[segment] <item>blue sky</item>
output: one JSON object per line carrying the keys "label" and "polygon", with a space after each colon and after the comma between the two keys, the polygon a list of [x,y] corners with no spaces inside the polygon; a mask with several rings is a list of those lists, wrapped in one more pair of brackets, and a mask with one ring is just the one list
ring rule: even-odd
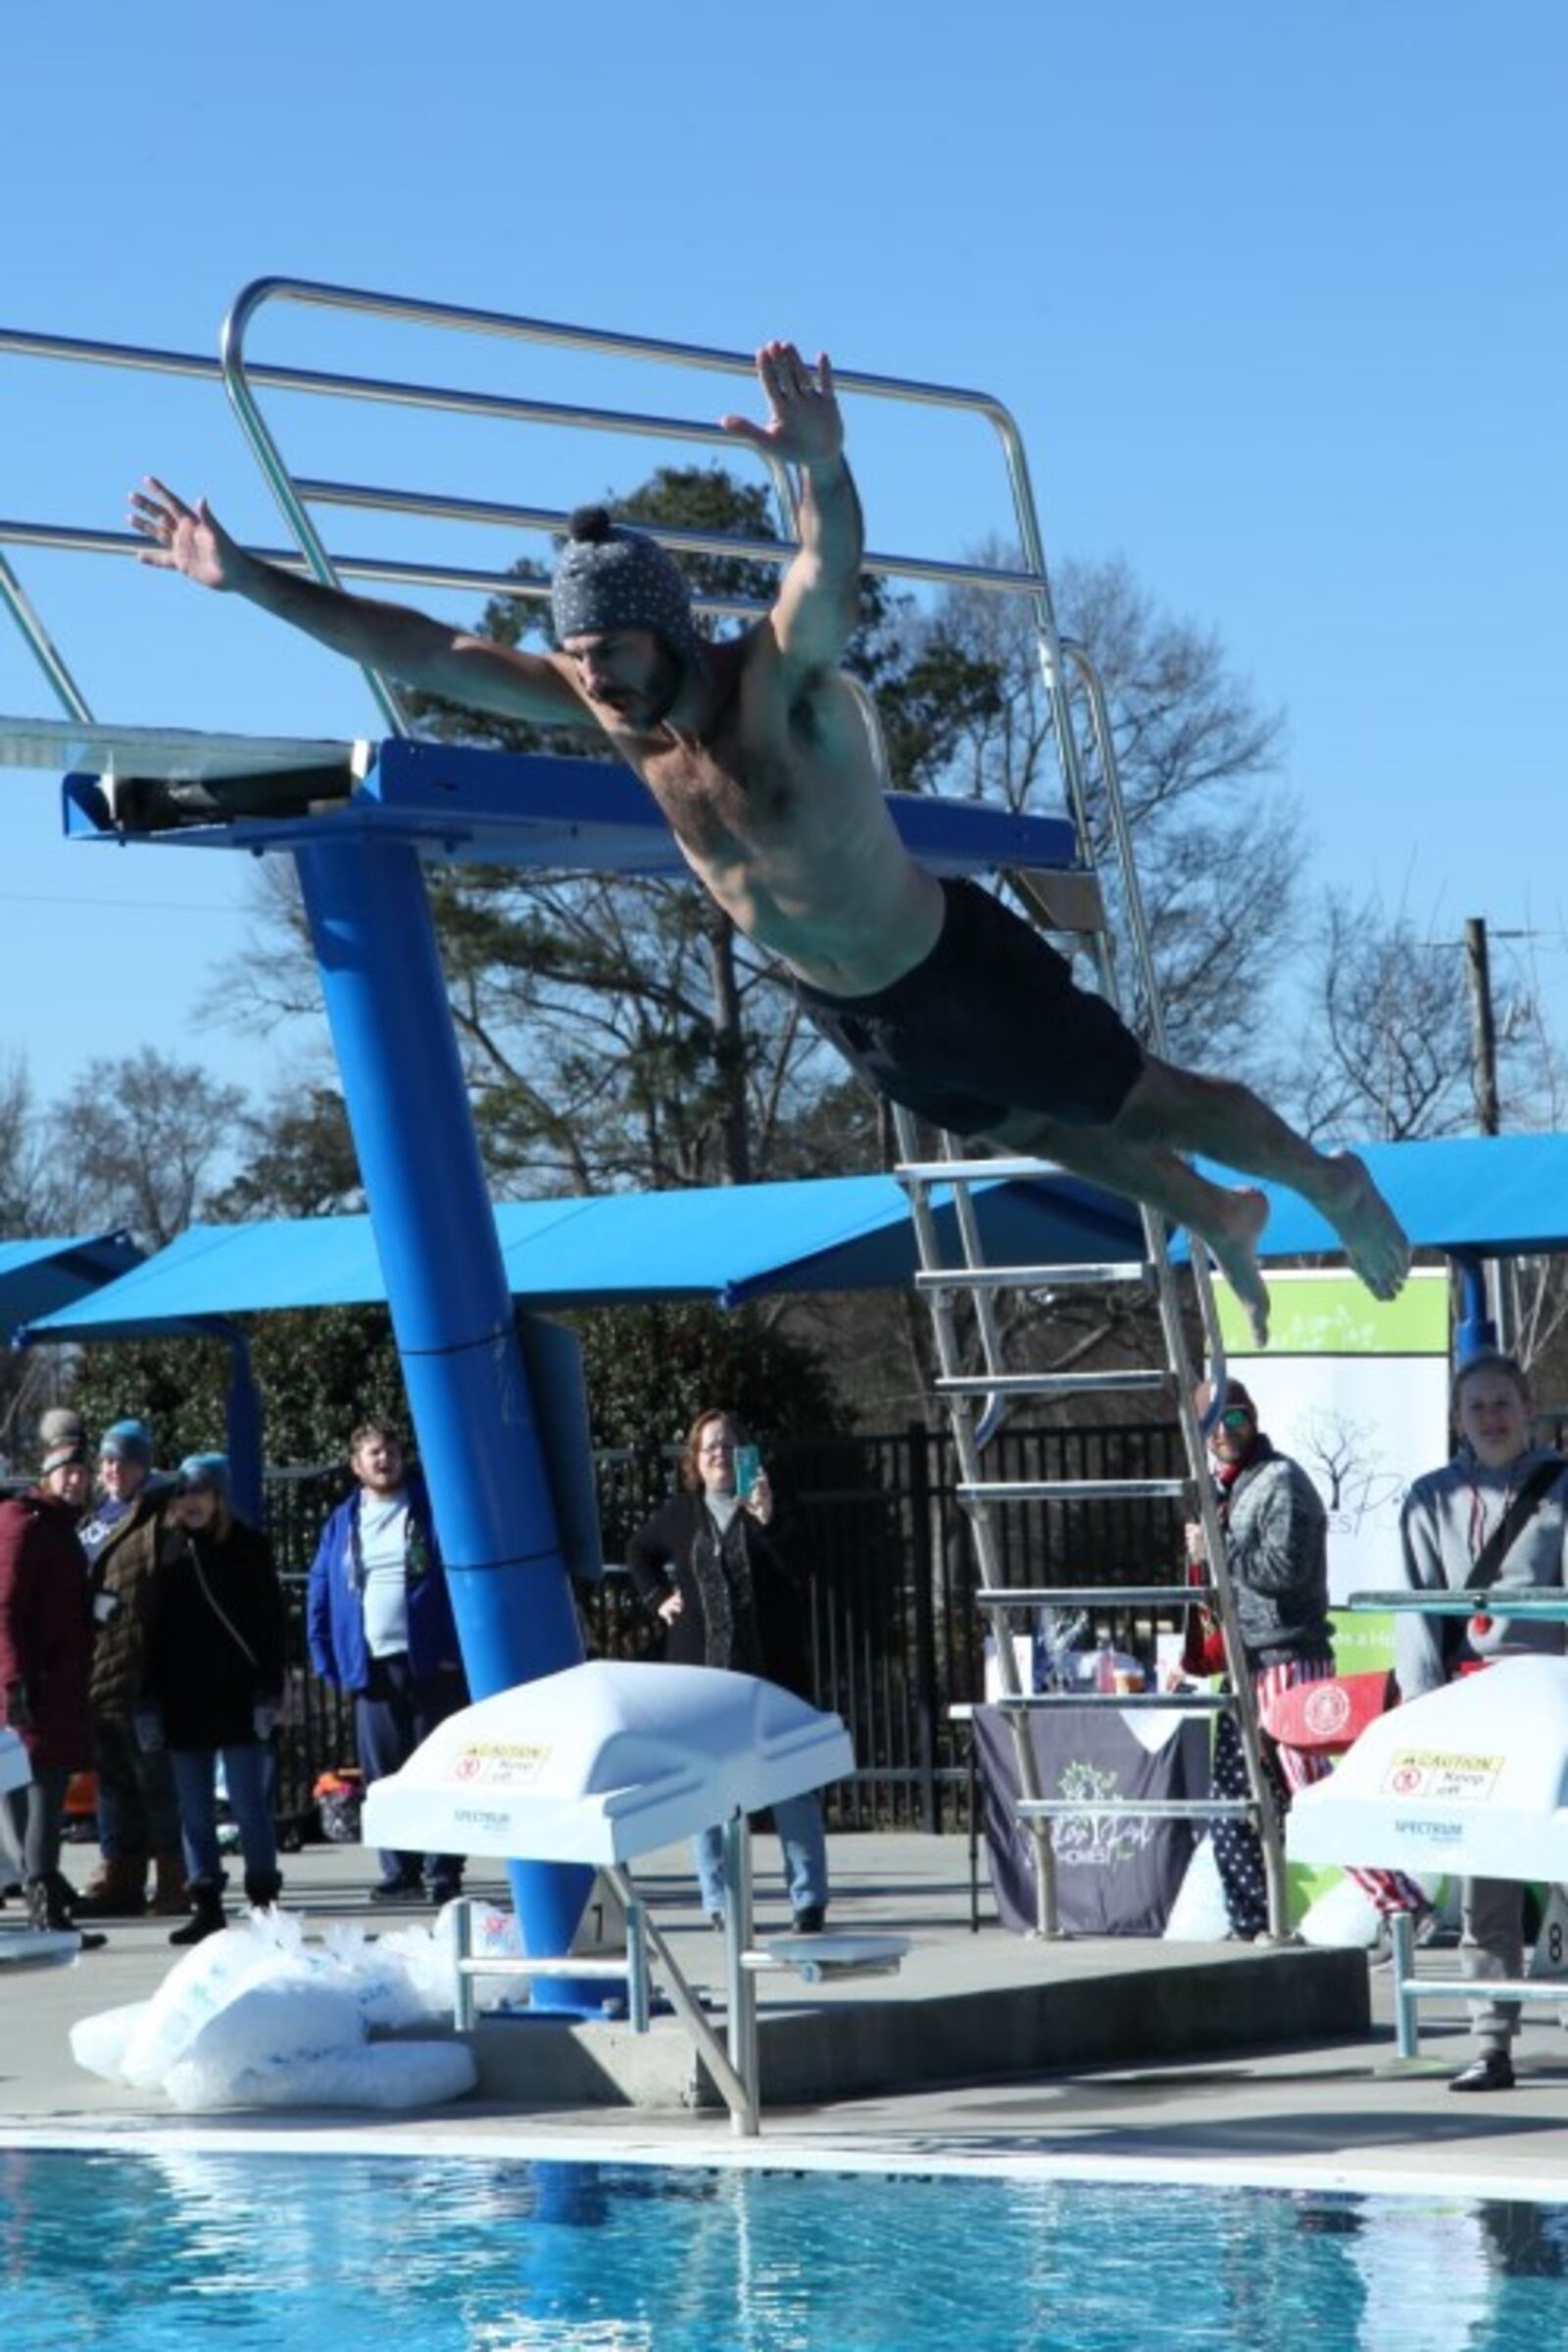
{"label": "blue sky", "polygon": [[[1004,398],[1022,424],[1051,553],[1122,556],[1160,604],[1217,629],[1233,664],[1290,723],[1283,778],[1310,824],[1313,884],[1372,890],[1443,938],[1471,914],[1538,935],[1539,976],[1568,1033],[1568,894],[1552,853],[1564,620],[1568,16],[1545,0],[1109,0],[885,9],[810,0],[765,14],[687,0],[663,13],[606,0],[595,11],[274,0],[267,11],[81,0],[0,19],[9,166],[0,325],[210,353],[231,298],[257,274],[287,273],[736,349],[782,331],[855,368],[976,386]],[[6,772],[5,1037],[49,1091],[93,1054],[154,1043],[265,1088],[288,1054],[222,1028],[214,968],[244,944],[247,873],[240,858],[65,845],[49,778]],[[374,731],[356,674],[254,613],[120,562],[12,554],[101,717],[282,732]],[[0,515],[114,528],[142,470],[207,493],[243,537],[275,544],[282,527],[216,391],[0,357]],[[298,467],[554,505],[636,477],[659,452],[522,447],[496,428],[421,423],[413,439],[292,404],[275,416]],[[953,554],[1005,520],[996,474],[965,433],[870,409],[850,416],[873,545]],[[254,356],[654,405],[665,383],[605,385],[526,346],[455,344],[277,310],[258,323]],[[0,619],[0,710],[47,712],[47,691]],[[681,397],[692,416],[739,404],[721,379],[695,377]],[[344,547],[390,546],[398,535],[352,515],[329,525]],[[491,535],[451,550],[466,562],[504,562],[513,544]]]}

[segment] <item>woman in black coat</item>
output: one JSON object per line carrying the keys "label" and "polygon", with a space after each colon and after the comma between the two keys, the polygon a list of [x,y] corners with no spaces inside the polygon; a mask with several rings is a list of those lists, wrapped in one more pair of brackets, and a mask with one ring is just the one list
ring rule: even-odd
{"label": "woman in black coat", "polygon": [[[626,1563],[640,1598],[664,1627],[664,1656],[669,1663],[711,1666],[761,1676],[809,1698],[805,1588],[779,1547],[773,1529],[774,1501],[766,1472],[759,1468],[744,1496],[737,1493],[736,1451],[747,1440],[734,1414],[710,1408],[693,1421],[680,1460],[682,1491],[658,1508],[630,1540]],[[826,1848],[819,1800],[810,1793],[774,1803],[772,1811],[783,1853],[796,1933],[820,1932],[828,1898]],[[714,1826],[693,1840],[702,1899],[713,1926],[723,1926],[722,1829]]]}
{"label": "woman in black coat", "polygon": [[143,1695],[135,1723],[142,1745],[169,1748],[179,1804],[181,1832],[194,1917],[169,1940],[192,1944],[225,1924],[220,1892],[224,1883],[216,1819],[216,1765],[221,1755],[227,1798],[239,1830],[248,1902],[266,1908],[280,1890],[271,1804],[270,1735],[279,1710],[283,1679],[284,1612],[280,1589],[267,1539],[231,1514],[226,1463],[222,1455],[201,1454],[182,1461],[160,1540],[148,1609]]}

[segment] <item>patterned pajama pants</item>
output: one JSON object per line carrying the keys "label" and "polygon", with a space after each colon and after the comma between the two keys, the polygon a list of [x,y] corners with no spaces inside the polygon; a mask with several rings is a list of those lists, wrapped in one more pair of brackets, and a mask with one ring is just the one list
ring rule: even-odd
{"label": "patterned pajama pants", "polygon": [[[1243,1938],[1263,1933],[1268,1927],[1266,1884],[1261,1844],[1255,1830],[1245,1820],[1234,1818],[1213,1822],[1211,1834],[1232,1934]],[[1321,1780],[1333,1769],[1330,1755],[1281,1745],[1263,1739],[1264,1769],[1282,1816],[1294,1791]],[[1241,1736],[1233,1716],[1228,1711],[1217,1717],[1211,1784],[1215,1797],[1244,1798],[1250,1793]],[[1288,1690],[1302,1684],[1332,1677],[1336,1669],[1329,1659],[1293,1660],[1256,1670],[1251,1679],[1259,1713]],[[1419,1908],[1425,1900],[1419,1888],[1400,1873],[1356,1868],[1347,1871],[1381,1915]]]}

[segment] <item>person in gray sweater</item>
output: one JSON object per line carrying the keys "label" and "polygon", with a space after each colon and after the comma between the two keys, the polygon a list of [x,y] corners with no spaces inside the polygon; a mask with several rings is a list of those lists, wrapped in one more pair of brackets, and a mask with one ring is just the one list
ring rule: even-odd
{"label": "person in gray sweater", "polygon": [[[1259,1425],[1257,1407],[1242,1381],[1231,1378],[1208,1437],[1215,1502],[1246,1660],[1259,1715],[1291,1689],[1334,1675],[1333,1640],[1329,1612],[1326,1508],[1310,1476],[1300,1464],[1275,1448]],[[1250,1940],[1268,1935],[1265,1871],[1257,1830],[1245,1818],[1216,1819],[1210,1832],[1233,1939]],[[1263,1767],[1274,1801],[1282,1817],[1294,1792],[1326,1775],[1332,1765],[1325,1753],[1279,1744],[1265,1734],[1260,1742]],[[1240,1731],[1233,1716],[1223,1712],[1216,1721],[1212,1778],[1214,1795],[1230,1799],[1248,1796],[1250,1786]],[[1430,1909],[1416,1884],[1397,1873],[1357,1868],[1349,1873],[1383,1918],[1401,1908],[1422,1915]],[[1227,1670],[1223,1640],[1205,1610],[1190,1626],[1185,1671],[1198,1677]],[[1204,1564],[1203,1529],[1196,1520],[1186,1529],[1189,1570],[1201,1574]],[[1203,1383],[1194,1398],[1200,1418],[1209,1417],[1213,1392]]]}
{"label": "person in gray sweater", "polygon": [[[1412,1482],[1401,1516],[1401,1578],[1413,1590],[1461,1590],[1511,1510],[1514,1532],[1499,1561],[1493,1604],[1478,1603],[1478,1615],[1489,1624],[1485,1655],[1565,1651],[1564,1625],[1507,1620],[1506,1588],[1561,1588],[1568,1536],[1568,1462],[1532,1443],[1532,1410],[1526,1375],[1513,1357],[1492,1351],[1472,1357],[1455,1375],[1451,1412],[1460,1443],[1450,1463]],[[1461,1961],[1465,1975],[1478,1981],[1520,1978],[1523,1967],[1523,1888],[1517,1881],[1473,1880],[1462,1883]],[[1477,1657],[1456,1619],[1400,1613],[1396,1628],[1396,1679],[1407,1701],[1442,1687]],[[1451,2082],[1450,2088],[1464,2092],[1511,2089],[1515,2080],[1510,2048],[1519,2025],[1518,2004],[1490,1998],[1472,2013],[1479,2053]]]}

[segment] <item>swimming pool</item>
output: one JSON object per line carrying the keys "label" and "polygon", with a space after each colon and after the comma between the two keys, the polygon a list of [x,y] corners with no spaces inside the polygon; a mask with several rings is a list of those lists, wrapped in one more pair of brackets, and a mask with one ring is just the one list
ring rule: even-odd
{"label": "swimming pool", "polygon": [[679,2169],[610,2163],[211,2152],[176,2148],[133,2155],[0,2148],[0,2341],[12,2352],[112,2344],[117,2352],[306,2347],[317,2352],[1126,2352],[1129,2346],[1222,2347],[1446,2352],[1559,2340],[1568,2304],[1568,2211],[1561,2207],[1289,2190],[941,2175]]}

